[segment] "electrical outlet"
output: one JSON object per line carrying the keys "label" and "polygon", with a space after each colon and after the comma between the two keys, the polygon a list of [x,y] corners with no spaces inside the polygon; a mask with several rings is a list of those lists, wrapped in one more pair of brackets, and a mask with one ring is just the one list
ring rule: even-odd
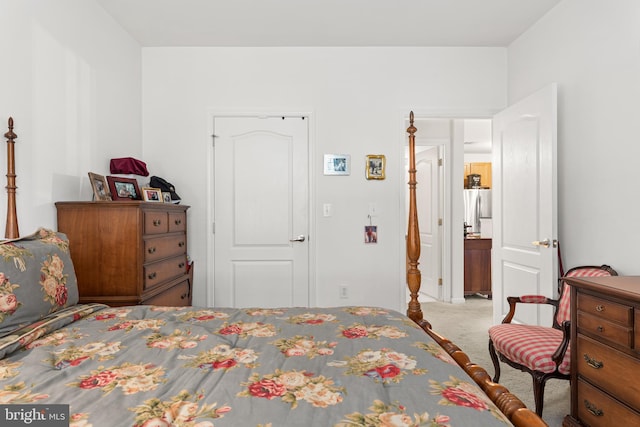
{"label": "electrical outlet", "polygon": [[346,285],[343,285],[339,286],[339,297],[342,299],[347,299],[348,297],[348,288]]}

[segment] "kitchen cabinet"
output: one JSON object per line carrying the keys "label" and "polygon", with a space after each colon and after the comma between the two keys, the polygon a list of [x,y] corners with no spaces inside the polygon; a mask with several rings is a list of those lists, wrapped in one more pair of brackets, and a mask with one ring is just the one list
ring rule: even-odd
{"label": "kitchen cabinet", "polygon": [[76,273],[81,303],[98,302],[113,306],[142,304],[176,306],[191,305],[191,296],[193,272],[187,261],[187,228],[186,213],[188,206],[175,204],[134,201],[117,201],[113,202],[56,202],[58,230],[68,236],[70,244],[70,252]]}
{"label": "kitchen cabinet", "polygon": [[568,278],[567,282],[571,287],[571,413],[563,421],[563,427],[587,426],[598,427],[640,425],[640,277],[610,276],[612,277],[596,277]]}
{"label": "kitchen cabinet", "polygon": [[465,188],[468,188],[467,183],[467,176],[471,174],[476,174],[480,175],[481,179],[481,184],[482,188],[491,188],[492,182],[492,162],[469,162],[464,165],[464,181]]}
{"label": "kitchen cabinet", "polygon": [[491,297],[492,293],[491,280],[491,259],[492,239],[478,238],[467,238],[464,242],[464,296],[478,294],[486,295]]}

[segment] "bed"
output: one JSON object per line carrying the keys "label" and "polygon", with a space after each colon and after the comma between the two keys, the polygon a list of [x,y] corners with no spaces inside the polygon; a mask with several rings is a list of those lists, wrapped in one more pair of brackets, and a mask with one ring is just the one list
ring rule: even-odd
{"label": "bed", "polygon": [[8,196],[6,238],[0,245],[0,404],[8,408],[0,417],[18,417],[37,426],[38,417],[50,417],[72,426],[264,426],[504,426],[542,426],[547,425],[504,387],[493,383],[484,369],[470,362],[466,354],[450,341],[434,332],[423,316],[418,297],[420,281],[414,145],[416,129],[412,112],[408,129],[410,150],[410,213],[407,243],[407,281],[411,296],[406,315],[377,307],[281,308],[248,308],[132,306],[112,307],[100,304],[79,304],[76,280],[69,252],[70,243],[64,234],[42,228],[27,236],[19,237],[15,207],[14,133],[12,118],[6,135],[8,159]]}

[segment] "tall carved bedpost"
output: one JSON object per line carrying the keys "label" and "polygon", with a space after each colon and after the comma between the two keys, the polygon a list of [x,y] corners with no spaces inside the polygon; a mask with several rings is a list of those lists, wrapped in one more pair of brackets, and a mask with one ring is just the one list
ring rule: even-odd
{"label": "tall carved bedpost", "polygon": [[5,238],[10,239],[18,238],[19,236],[16,207],[16,188],[15,159],[14,146],[17,136],[13,131],[13,118],[9,117],[8,122],[9,131],[4,135],[7,140],[7,184],[6,188],[8,197],[6,225],[5,234]]}
{"label": "tall carved bedpost", "polygon": [[407,282],[410,293],[410,300],[407,311],[407,316],[417,323],[422,325],[426,323],[427,327],[432,327],[423,318],[423,314],[418,299],[418,295],[421,284],[421,273],[418,267],[418,262],[420,255],[420,242],[416,198],[416,184],[415,145],[415,132],[418,130],[414,126],[414,114],[412,110],[410,113],[410,125],[407,130],[409,136],[409,210],[407,240],[406,244],[408,261],[407,272]]}

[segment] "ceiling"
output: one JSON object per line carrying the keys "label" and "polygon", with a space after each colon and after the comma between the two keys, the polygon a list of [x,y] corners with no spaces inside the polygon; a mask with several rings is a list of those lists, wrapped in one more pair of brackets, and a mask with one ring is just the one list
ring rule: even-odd
{"label": "ceiling", "polygon": [[562,0],[96,0],[102,7],[144,47],[197,46],[261,47],[274,46],[435,46],[450,47],[507,46]]}

